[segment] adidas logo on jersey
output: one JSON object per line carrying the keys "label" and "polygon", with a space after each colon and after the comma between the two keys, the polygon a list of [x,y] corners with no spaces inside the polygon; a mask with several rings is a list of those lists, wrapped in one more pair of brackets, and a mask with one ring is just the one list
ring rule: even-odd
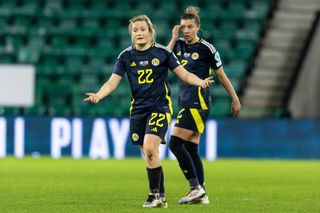
{"label": "adidas logo on jersey", "polygon": [[151,131],[156,132],[157,132],[157,127],[155,127],[151,129]]}
{"label": "adidas logo on jersey", "polygon": [[130,65],[130,67],[132,67],[136,66],[136,63],[134,62],[133,61]]}

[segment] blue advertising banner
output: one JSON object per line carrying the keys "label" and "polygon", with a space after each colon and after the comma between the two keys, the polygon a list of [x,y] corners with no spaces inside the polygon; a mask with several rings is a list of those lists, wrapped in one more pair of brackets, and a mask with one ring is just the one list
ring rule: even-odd
{"label": "blue advertising banner", "polygon": [[[43,155],[49,155],[54,158],[59,158],[63,156],[70,156],[74,158],[88,157],[93,159],[100,158],[104,159],[112,157],[118,159],[122,159],[127,156],[141,156],[140,147],[131,145],[131,138],[129,131],[129,118],[64,118],[60,117],[52,118],[39,117],[25,118],[20,117],[12,118],[6,118],[2,117],[0,120],[0,157],[4,157],[8,155],[14,155],[17,157],[22,157],[26,155],[31,155],[35,157]],[[202,139],[200,150],[201,155],[209,160],[216,159],[217,126],[216,121],[209,121],[207,124],[207,130]],[[161,158],[174,158],[173,154],[169,151],[167,144],[160,146],[160,154]],[[169,141],[170,133],[169,129],[166,136],[166,141]],[[175,121],[173,121],[170,129],[173,127]]]}
{"label": "blue advertising banner", "polygon": [[[63,156],[70,156],[74,158],[88,157],[94,159],[100,158],[104,159],[111,158],[122,159],[128,156],[141,156],[139,147],[131,145],[131,137],[129,131],[129,118],[76,118],[54,117],[0,117],[0,157],[5,157],[11,155],[18,157],[23,157],[27,155],[31,155],[37,157],[45,155],[54,158],[59,158]],[[239,120],[235,119],[215,120],[207,120],[205,131],[201,138],[200,147],[200,155],[208,160],[214,160],[218,157],[267,158],[293,158],[316,159],[320,159],[320,121],[314,120]],[[160,157],[174,159],[173,155],[169,150],[167,145],[160,145]],[[166,138],[169,142],[170,128]],[[173,120],[171,127],[175,124]]]}
{"label": "blue advertising banner", "polygon": [[279,158],[290,159],[294,158],[309,159],[320,159],[320,120],[284,120],[280,119],[274,120],[270,120],[233,120],[232,122],[229,120],[224,120],[218,121],[218,156],[229,157],[256,158]]}

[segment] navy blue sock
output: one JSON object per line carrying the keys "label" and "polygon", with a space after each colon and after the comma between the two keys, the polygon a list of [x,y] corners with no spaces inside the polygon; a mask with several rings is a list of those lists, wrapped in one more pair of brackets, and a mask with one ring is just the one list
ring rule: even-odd
{"label": "navy blue sock", "polygon": [[170,149],[177,159],[179,163],[179,165],[186,179],[189,181],[190,187],[195,187],[199,185],[198,179],[197,178],[196,171],[194,167],[193,162],[189,154],[185,148],[184,147],[184,140],[180,138],[175,136],[171,136],[170,141],[169,147]]}
{"label": "navy blue sock", "polygon": [[184,144],[185,148],[188,152],[192,159],[196,172],[199,182],[199,183],[203,188],[204,186],[204,171],[202,162],[200,156],[198,152],[198,145],[192,142],[185,142]]}
{"label": "navy blue sock", "polygon": [[149,189],[150,193],[159,193],[160,186],[160,182],[162,170],[162,168],[161,166],[156,168],[150,169],[152,168],[147,168],[147,172],[149,183]]}
{"label": "navy blue sock", "polygon": [[165,192],[164,185],[164,175],[163,170],[161,170],[161,174],[160,185],[159,194],[160,192],[160,197],[163,197]]}

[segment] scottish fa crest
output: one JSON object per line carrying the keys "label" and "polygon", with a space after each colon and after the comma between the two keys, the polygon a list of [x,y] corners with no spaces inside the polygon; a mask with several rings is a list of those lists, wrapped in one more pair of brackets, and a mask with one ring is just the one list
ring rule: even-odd
{"label": "scottish fa crest", "polygon": [[158,66],[160,62],[159,59],[155,58],[153,60],[152,58],[152,62],[151,60],[153,66]]}
{"label": "scottish fa crest", "polygon": [[199,54],[197,52],[193,52],[195,53],[192,53],[191,57],[193,60],[197,60],[199,58]]}

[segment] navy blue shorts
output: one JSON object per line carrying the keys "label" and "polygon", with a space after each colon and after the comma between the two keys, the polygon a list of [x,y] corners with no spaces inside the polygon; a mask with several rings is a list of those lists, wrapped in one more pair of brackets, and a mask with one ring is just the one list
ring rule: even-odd
{"label": "navy blue shorts", "polygon": [[191,130],[202,134],[204,132],[205,124],[209,114],[209,110],[205,110],[193,108],[183,108],[181,109],[180,109],[175,125],[175,127],[178,127]]}
{"label": "navy blue shorts", "polygon": [[159,136],[162,140],[162,144],[166,144],[165,137],[166,133],[169,126],[170,126],[171,120],[171,114],[168,112],[159,112],[155,111],[155,112],[148,113],[144,115],[143,115],[133,118],[130,119],[130,132],[131,140],[133,145],[143,145],[144,138],[145,134],[153,134]]}

